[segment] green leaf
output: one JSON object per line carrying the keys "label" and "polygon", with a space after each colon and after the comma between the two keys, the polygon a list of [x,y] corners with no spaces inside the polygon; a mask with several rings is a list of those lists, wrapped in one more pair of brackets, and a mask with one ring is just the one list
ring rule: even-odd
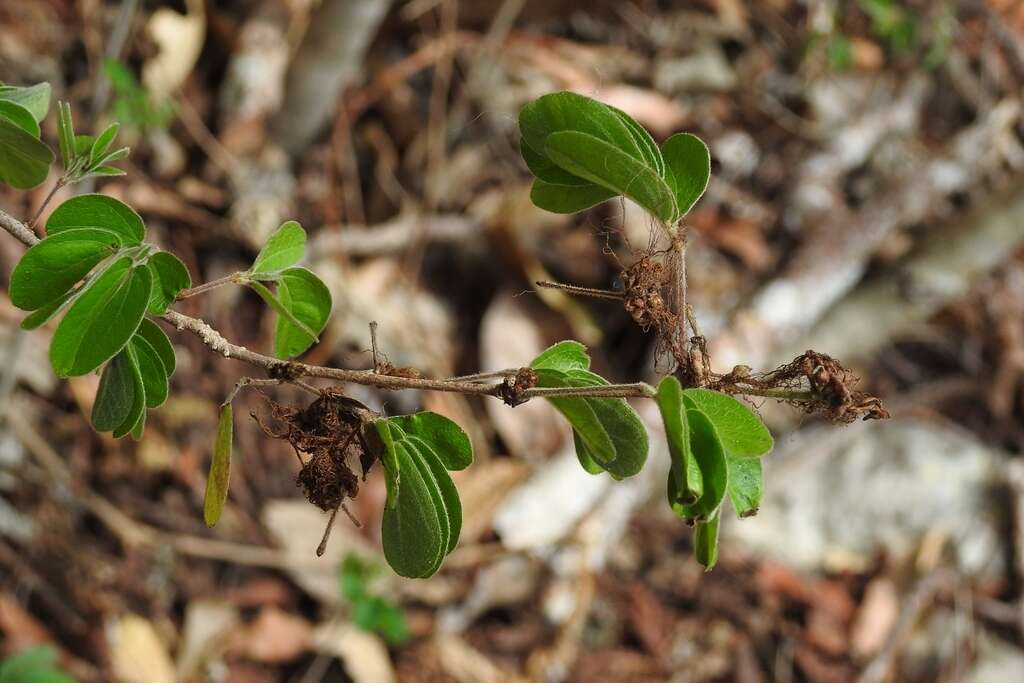
{"label": "green leaf", "polygon": [[646,163],[658,173],[659,177],[665,178],[666,173],[666,164],[661,152],[649,132],[625,112],[613,107],[609,107],[622,121],[629,130]]}
{"label": "green leaf", "polygon": [[156,315],[163,314],[181,291],[191,287],[191,278],[186,266],[182,261],[172,254],[161,251],[151,256],[148,261],[148,266],[151,271],[154,284],[148,306],[149,312]]}
{"label": "green leaf", "polygon": [[145,226],[140,216],[132,208],[115,198],[99,194],[85,194],[68,199],[56,208],[50,216],[46,225],[47,233],[51,236],[69,230],[84,228],[101,228],[114,232],[119,235],[124,246],[132,246],[140,243],[145,235]]}
{"label": "green leaf", "polygon": [[707,147],[701,139],[689,133],[680,133],[672,136],[663,143],[661,150],[666,165],[665,180],[674,195],[679,217],[685,216],[705,191],[710,177],[710,155]]}
{"label": "green leaf", "polygon": [[49,646],[39,646],[26,649],[11,656],[0,664],[0,683],[75,683],[75,679],[65,674],[56,668],[57,654],[56,650]]}
{"label": "green leaf", "polygon": [[55,157],[48,146],[5,117],[0,117],[0,182],[5,182],[15,188],[26,190],[36,187],[45,181],[49,173],[49,167]]}
{"label": "green leaf", "polygon": [[231,402],[221,406],[218,422],[218,427],[214,450],[208,475],[204,504],[204,521],[209,528],[216,525],[220,518],[228,496],[232,450],[233,424],[233,411]]}
{"label": "green leaf", "polygon": [[[577,455],[586,470],[589,463],[596,463],[618,479],[632,476],[641,470],[647,458],[648,446],[647,433],[640,418],[624,399],[612,398],[569,397],[548,397],[549,401],[565,416],[586,448],[585,453]],[[538,368],[538,387],[594,387],[608,384],[607,380],[583,368],[573,368],[563,372],[546,368]]]}
{"label": "green leaf", "polygon": [[565,214],[572,214],[589,208],[616,196],[615,192],[593,184],[584,186],[556,185],[538,179],[533,182],[530,198],[537,207],[554,213]]}
{"label": "green leaf", "polygon": [[110,166],[100,166],[90,169],[89,174],[90,175],[109,177],[117,177],[126,175],[125,170]]}
{"label": "green leaf", "polygon": [[439,507],[437,502],[440,492],[425,481],[419,468],[404,446],[395,443],[394,450],[401,471],[400,490],[394,505],[385,506],[382,524],[382,539],[385,558],[397,574],[411,578],[425,578],[436,572],[448,547],[447,520],[442,521],[440,515],[446,514],[443,507]]}
{"label": "green leaf", "polygon": [[695,557],[705,567],[705,571],[711,571],[717,562],[718,556],[718,543],[721,512],[717,511],[705,522],[697,522],[695,532]]}
{"label": "green leaf", "polygon": [[101,229],[77,229],[46,238],[26,251],[12,273],[9,292],[12,303],[23,310],[36,310],[64,296],[98,264],[116,251],[119,245],[119,238],[114,232]]}
{"label": "green leaf", "polygon": [[59,146],[63,165],[66,172],[75,159],[75,136],[70,104],[66,102],[59,102],[58,134]]}
{"label": "green leaf", "polygon": [[22,321],[20,325],[21,329],[28,330],[36,329],[53,319],[66,306],[84,290],[84,286],[70,290],[60,297],[49,302],[28,315]]}
{"label": "green leaf", "polygon": [[128,362],[134,387],[131,406],[125,420],[112,431],[113,438],[120,438],[135,431],[137,426],[141,431],[140,421],[144,420],[146,407],[145,384],[138,364],[138,360],[131,345],[126,345],[122,353]]}
{"label": "green leaf", "polygon": [[172,376],[175,370],[176,364],[175,352],[169,339],[162,329],[151,320],[144,318],[137,329],[136,334],[145,339],[154,349],[157,353],[166,371],[168,377]]}
{"label": "green leaf", "polygon": [[771,434],[760,418],[736,399],[726,394],[705,389],[690,388],[685,390],[683,394],[693,407],[703,412],[713,423],[724,449],[729,456],[737,458],[754,458],[766,455],[773,447],[773,440]]}
{"label": "green leaf", "polygon": [[764,490],[763,474],[761,460],[754,458],[734,458],[727,455],[728,479],[728,494],[733,507],[739,517],[747,517],[756,514],[761,503]]}
{"label": "green leaf", "polygon": [[91,413],[91,421],[93,428],[100,432],[112,431],[127,420],[135,401],[135,377],[126,353],[122,352],[114,356],[104,369]]}
{"label": "green leaf", "polygon": [[427,410],[415,414],[388,418],[390,424],[398,427],[402,433],[397,437],[400,441],[407,436],[417,437],[427,444],[447,470],[463,470],[473,462],[473,451],[471,442],[468,436],[457,423],[442,415]]}
{"label": "green leaf", "polygon": [[[555,133],[570,131],[588,135],[608,144],[639,162],[646,163],[646,159],[633,134],[618,111],[596,100],[571,92],[563,91],[542,96],[524,106],[519,115],[519,126],[522,138],[535,153],[546,154],[550,136]],[[580,176],[556,161],[557,165],[575,175]]]}
{"label": "green leaf", "polygon": [[299,332],[318,341],[316,334],[306,323],[300,320],[295,316],[290,307],[285,305],[277,295],[259,281],[252,279],[247,279],[244,283],[254,290],[281,318],[285,319],[298,329]]}
{"label": "green leaf", "polygon": [[656,399],[664,425],[671,458],[671,464],[668,482],[668,496],[670,504],[676,503],[691,504],[701,497],[703,490],[702,475],[691,450],[689,425],[681,385],[674,376],[667,376],[659,383]]}
{"label": "green leaf", "polygon": [[559,166],[576,175],[631,199],[651,213],[668,222],[673,222],[679,214],[673,192],[654,168],[617,147],[591,135],[575,131],[564,131],[549,134],[544,150],[547,156]]}
{"label": "green leaf", "polygon": [[74,148],[76,156],[85,158],[87,160],[95,141],[95,137],[87,134],[80,134],[75,136]]}
{"label": "green leaf", "polygon": [[140,413],[137,421],[131,430],[130,433],[131,438],[136,442],[141,440],[144,432],[146,417],[146,411],[142,410]]}
{"label": "green leaf", "polygon": [[37,139],[40,137],[40,127],[29,111],[24,107],[16,103],[0,99],[0,117],[6,118],[31,136]]}
{"label": "green leaf", "polygon": [[536,178],[546,184],[579,188],[597,188],[593,183],[577,176],[559,167],[541,151],[535,150],[527,144],[525,137],[520,137],[520,152],[530,171]]}
{"label": "green leaf", "polygon": [[98,166],[104,158],[119,129],[119,123],[114,122],[103,131],[100,135],[96,137],[90,149],[89,155],[90,161],[90,166]]}
{"label": "green leaf", "polygon": [[691,449],[701,473],[703,488],[702,496],[692,504],[672,504],[673,509],[679,516],[700,521],[708,521],[719,508],[726,493],[728,482],[728,472],[725,454],[718,436],[710,419],[702,411],[690,409],[687,413],[687,419],[690,429]]}
{"label": "green leaf", "polygon": [[563,340],[549,347],[539,355],[531,362],[530,367],[534,369],[546,368],[565,372],[572,369],[590,369],[590,359],[586,346],[574,340]]}
{"label": "green leaf", "polygon": [[137,333],[132,338],[130,342],[143,381],[145,396],[145,403],[147,408],[157,408],[166,401],[169,391],[168,373],[159,354],[151,344],[143,337]]}
{"label": "green leaf", "polygon": [[287,315],[281,314],[277,321],[275,337],[275,354],[278,358],[285,359],[299,355],[309,348],[313,343],[319,341],[317,335],[325,328],[332,309],[332,300],[330,292],[324,283],[312,272],[303,268],[288,268],[279,275],[277,293],[282,308],[287,311]]}
{"label": "green leaf", "polygon": [[55,331],[50,348],[50,359],[56,374],[61,377],[84,375],[94,370],[124,347],[139,326],[149,299],[152,282],[149,270],[143,267],[133,267],[131,258],[125,257],[116,262],[91,283],[87,290],[76,300]]}
{"label": "green leaf", "polygon": [[46,116],[49,109],[51,97],[51,88],[47,81],[30,86],[21,87],[13,86],[0,86],[0,101],[5,101],[17,104],[29,111],[35,122],[41,122]]}
{"label": "green leaf", "polygon": [[443,524],[442,537],[445,541],[445,555],[451,553],[457,545],[462,527],[462,510],[458,492],[445,466],[434,451],[415,436],[406,443],[407,449],[420,469],[420,473],[426,483],[432,487],[432,493],[436,488],[435,504],[439,506],[438,519]]}
{"label": "green leaf", "polygon": [[250,270],[253,273],[271,273],[281,271],[294,265],[302,259],[305,250],[306,234],[302,227],[296,221],[288,221],[280,226],[269,238],[257,256]]}
{"label": "green leaf", "polygon": [[[587,457],[604,467],[617,458],[616,447],[589,398],[551,397],[547,399],[569,422],[579,440],[585,445]],[[547,388],[562,388],[576,386],[566,373],[545,368],[537,369],[538,387]]]}

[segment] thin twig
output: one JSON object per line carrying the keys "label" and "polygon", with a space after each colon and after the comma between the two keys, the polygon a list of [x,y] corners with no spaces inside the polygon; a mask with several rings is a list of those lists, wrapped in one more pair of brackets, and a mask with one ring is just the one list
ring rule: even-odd
{"label": "thin twig", "polygon": [[224,285],[239,283],[240,273],[235,273],[221,277],[182,291],[178,293],[176,299],[180,300],[201,294]]}
{"label": "thin twig", "polygon": [[38,220],[45,209],[57,192],[67,184],[66,178],[62,177],[56,181],[53,187],[47,195],[30,220],[27,225],[30,229],[34,228]]}
{"label": "thin twig", "polygon": [[621,301],[625,296],[624,292],[619,292],[612,290],[597,289],[566,284],[547,281],[536,281],[536,285],[543,288],[562,290],[570,294]]}

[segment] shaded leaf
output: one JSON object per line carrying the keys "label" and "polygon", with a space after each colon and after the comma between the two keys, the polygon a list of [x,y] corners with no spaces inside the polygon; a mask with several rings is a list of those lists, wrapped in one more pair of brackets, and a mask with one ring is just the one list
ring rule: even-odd
{"label": "shaded leaf", "polygon": [[119,129],[120,123],[114,122],[103,131],[100,135],[96,137],[89,151],[90,166],[98,166],[106,154],[109,147],[116,136]]}
{"label": "shaded leaf", "polygon": [[114,356],[104,369],[92,409],[91,418],[92,427],[100,432],[112,431],[127,420],[135,401],[135,377],[126,353],[122,352]]}
{"label": "shaded leaf", "polygon": [[59,147],[65,172],[74,161],[75,155],[75,136],[70,104],[66,102],[59,102],[58,133]]}
{"label": "shaded leaf", "polygon": [[47,145],[5,117],[0,117],[0,182],[4,182],[15,188],[27,190],[36,187],[45,181],[49,173],[49,167],[55,158]]}
{"label": "shaded leaf", "polygon": [[42,307],[65,295],[101,261],[115,252],[119,246],[119,237],[111,231],[99,229],[77,229],[46,238],[27,250],[11,274],[9,292],[12,303],[23,310],[34,310]]}
{"label": "shaded leaf", "polygon": [[306,238],[306,234],[302,227],[295,221],[288,221],[280,226],[268,239],[266,243],[257,256],[250,270],[253,273],[270,273],[280,271],[293,266],[301,260],[304,254]]}
{"label": "shaded leaf", "polygon": [[616,196],[615,192],[594,184],[584,186],[554,185],[538,179],[533,182],[530,198],[533,203],[540,208],[554,213],[565,214],[572,214],[586,209]]}
{"label": "shaded leaf", "polygon": [[168,377],[172,376],[175,370],[176,364],[176,359],[173,347],[165,332],[151,320],[144,318],[137,329],[136,334],[145,339],[153,348],[157,353],[164,366]]}
{"label": "shaded leaf", "polygon": [[220,518],[228,496],[232,453],[233,427],[233,411],[231,402],[221,406],[218,422],[218,426],[215,444],[207,481],[204,503],[204,521],[209,528],[216,525]]}
{"label": "shaded leaf", "polygon": [[112,431],[113,438],[119,438],[133,432],[144,418],[146,408],[145,404],[146,400],[144,382],[132,345],[126,345],[122,353],[127,360],[133,382],[135,387],[131,405],[125,420]]}
{"label": "shaded leaf", "polygon": [[143,383],[145,395],[145,403],[147,408],[157,408],[166,401],[169,392],[168,373],[159,355],[152,345],[143,337],[137,333],[132,338],[130,344],[134,353]]}
{"label": "shaded leaf", "polygon": [[123,246],[139,244],[145,236],[145,226],[139,214],[126,204],[112,197],[99,194],[85,194],[68,199],[57,207],[47,220],[46,228],[48,235],[54,235],[70,230],[84,228],[99,228],[109,230],[119,235]]}

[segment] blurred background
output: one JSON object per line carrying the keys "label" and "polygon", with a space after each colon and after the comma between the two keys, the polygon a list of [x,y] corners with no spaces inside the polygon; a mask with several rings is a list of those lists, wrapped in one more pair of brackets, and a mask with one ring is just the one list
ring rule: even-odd
{"label": "blurred background", "polygon": [[[767,493],[758,516],[725,521],[719,566],[706,575],[692,557],[692,533],[663,502],[667,457],[653,404],[636,404],[652,431],[652,452],[643,474],[621,483],[580,470],[565,423],[542,401],[516,407],[457,396],[344,387],[353,397],[393,414],[427,408],[455,418],[473,438],[478,460],[456,478],[467,518],[459,547],[430,581],[398,580],[383,563],[378,539],[384,484],[375,471],[350,507],[362,529],[340,518],[324,558],[314,556],[327,516],[301,498],[291,447],[264,435],[247,414],[269,410],[257,391],[236,401],[235,463],[228,509],[215,530],[202,525],[202,501],[219,403],[247,367],[213,356],[194,336],[174,336],[179,365],[171,398],[150,420],[141,443],[95,434],[87,424],[97,377],[58,381],[48,365],[48,329],[18,333],[20,315],[0,288],[0,658],[45,644],[75,680],[135,682],[641,681],[844,682],[1024,680],[1024,144],[1024,2],[1017,0],[410,0],[262,0],[206,1],[0,0],[0,80],[18,85],[48,80],[83,132],[120,120],[129,173],[95,188],[131,203],[147,221],[152,238],[184,259],[197,283],[245,268],[269,232],[294,217],[311,233],[310,265],[332,288],[335,314],[309,362],[368,369],[370,319],[389,362],[438,377],[521,366],[559,338],[587,342],[598,370],[615,381],[656,380],[654,343],[615,302],[575,299],[531,284],[540,278],[609,289],[648,241],[651,224],[635,206],[616,200],[571,217],[533,208],[515,126],[519,107],[540,94],[569,88],[618,106],[662,139],[681,129],[699,134],[712,148],[713,182],[691,215],[690,294],[718,371],[740,364],[766,371],[812,348],[842,360],[892,412],[892,420],[837,426],[788,406],[755,403],[777,436],[766,462]],[[178,305],[253,350],[270,349],[273,318],[250,292],[224,287]],[[24,219],[34,214],[50,186],[26,194],[0,189],[0,207]],[[23,251],[14,239],[0,239],[0,284]],[[273,387],[267,395],[298,406],[308,397]],[[52,113],[43,139],[57,140]]]}

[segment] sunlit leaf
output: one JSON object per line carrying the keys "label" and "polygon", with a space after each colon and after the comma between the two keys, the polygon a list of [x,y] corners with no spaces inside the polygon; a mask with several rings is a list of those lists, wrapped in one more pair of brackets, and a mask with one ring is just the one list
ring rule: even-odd
{"label": "sunlit leaf", "polygon": [[119,237],[111,231],[91,228],[71,230],[44,239],[26,251],[11,274],[9,292],[12,303],[23,310],[35,310],[65,295],[101,261],[114,253],[119,248]]}
{"label": "sunlit leaf", "polygon": [[281,306],[288,314],[282,315],[280,309],[275,334],[275,356],[284,359],[293,357],[302,353],[318,340],[318,336],[326,326],[332,307],[332,297],[326,285],[312,272],[303,268],[289,268],[281,272],[277,282],[278,288],[277,293]]}
{"label": "sunlit leaf", "polygon": [[256,273],[270,273],[280,271],[295,265],[301,260],[304,254],[306,238],[306,233],[296,221],[288,221],[280,226],[269,238],[257,256],[249,272]]}
{"label": "sunlit leaf", "polygon": [[666,182],[673,192],[680,216],[686,215],[699,198],[703,195],[710,179],[710,155],[707,147],[701,139],[691,133],[681,133],[672,136],[663,143],[661,150],[665,163],[666,169],[664,174]]}
{"label": "sunlit leaf", "polygon": [[99,194],[85,194],[68,199],[57,207],[47,220],[46,228],[48,235],[54,235],[70,230],[84,228],[100,228],[114,232],[120,236],[123,245],[128,246],[140,243],[145,236],[145,226],[140,216],[129,206],[115,198]]}
{"label": "sunlit leaf", "polygon": [[690,388],[683,392],[684,397],[711,420],[726,452],[729,456],[737,458],[754,458],[766,455],[773,447],[773,440],[770,432],[758,416],[736,399],[724,393],[698,388]]}
{"label": "sunlit leaf", "polygon": [[191,277],[183,262],[171,253],[161,251],[151,256],[147,262],[153,276],[153,286],[148,308],[149,312],[158,315],[163,314],[181,291],[191,287]]}

